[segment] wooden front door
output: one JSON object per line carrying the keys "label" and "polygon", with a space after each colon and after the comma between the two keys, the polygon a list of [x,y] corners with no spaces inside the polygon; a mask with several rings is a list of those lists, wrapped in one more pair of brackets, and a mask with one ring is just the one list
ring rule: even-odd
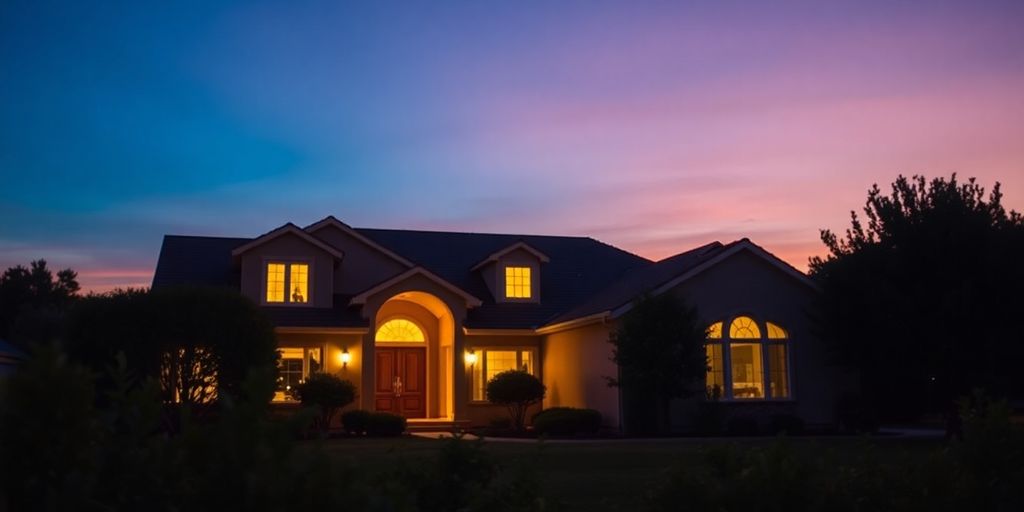
{"label": "wooden front door", "polygon": [[426,391],[425,381],[426,359],[425,347],[382,347],[378,345],[375,349],[375,372],[376,376],[375,407],[377,411],[388,412],[401,415],[407,418],[424,418],[426,407],[425,399]]}

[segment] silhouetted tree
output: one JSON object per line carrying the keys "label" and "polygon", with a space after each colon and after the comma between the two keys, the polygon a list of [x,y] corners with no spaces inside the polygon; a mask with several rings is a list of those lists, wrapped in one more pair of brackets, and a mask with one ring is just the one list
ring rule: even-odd
{"label": "silhouetted tree", "polygon": [[276,342],[271,324],[257,306],[234,290],[198,287],[178,287],[150,291],[125,290],[82,298],[69,312],[66,341],[71,356],[99,372],[119,353],[124,353],[131,370],[137,378],[153,378],[161,384],[164,401],[197,404],[210,404],[220,393],[237,394],[247,374],[258,368],[272,368],[277,359]]}
{"label": "silhouetted tree", "polygon": [[303,406],[319,408],[319,416],[316,420],[314,427],[321,429],[325,433],[329,432],[333,418],[337,411],[354,402],[357,396],[357,388],[351,381],[343,379],[335,375],[324,373],[314,373],[296,387],[296,393]]}
{"label": "silhouetted tree", "polygon": [[527,409],[533,405],[540,403],[546,395],[546,386],[536,377],[526,371],[520,370],[507,370],[496,375],[486,385],[486,396],[488,401],[495,404],[503,405],[508,409],[513,426],[517,430],[523,431]]}
{"label": "silhouetted tree", "polygon": [[32,261],[27,268],[20,265],[9,268],[0,276],[0,339],[6,339],[24,346],[31,341],[44,341],[43,338],[54,338],[58,333],[61,319],[68,305],[75,299],[80,288],[77,279],[77,274],[70,269],[59,270],[55,276],[48,267],[45,260]]}
{"label": "silhouetted tree", "polygon": [[670,292],[654,296],[646,295],[637,300],[612,333],[609,342],[614,346],[612,360],[619,366],[619,377],[609,379],[609,385],[622,387],[627,430],[633,433],[667,432],[669,428],[669,405],[671,400],[693,394],[695,383],[705,378],[707,370],[707,361],[704,347],[705,329],[696,310]]}
{"label": "silhouetted tree", "polygon": [[949,179],[938,178],[929,182],[923,177],[898,177],[887,196],[875,185],[869,190],[864,212],[866,225],[856,213],[851,211],[851,226],[842,237],[824,229],[820,236],[830,252],[825,258],[811,258],[810,271],[822,290],[816,316],[822,337],[833,342],[839,360],[860,370],[864,394],[889,418],[945,409],[952,398],[980,385],[998,395],[1021,393],[1022,376],[1018,368],[1024,354],[1024,330],[1019,326],[1024,285],[1024,223],[1019,213],[1005,211],[998,182],[988,196],[973,178],[961,184],[955,174]]}

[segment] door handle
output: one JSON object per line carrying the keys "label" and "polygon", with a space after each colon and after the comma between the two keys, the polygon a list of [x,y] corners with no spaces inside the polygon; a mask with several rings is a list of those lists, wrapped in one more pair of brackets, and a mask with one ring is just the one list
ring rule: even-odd
{"label": "door handle", "polygon": [[401,396],[403,385],[400,376],[395,376],[393,382],[394,395],[397,397]]}

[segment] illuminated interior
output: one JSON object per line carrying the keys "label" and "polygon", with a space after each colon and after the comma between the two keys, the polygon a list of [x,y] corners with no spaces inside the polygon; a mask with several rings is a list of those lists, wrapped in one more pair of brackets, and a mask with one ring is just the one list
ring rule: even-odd
{"label": "illuminated interior", "polygon": [[709,367],[706,379],[708,397],[744,400],[790,398],[790,385],[787,348],[788,332],[780,326],[771,322],[760,324],[749,316],[739,316],[729,322],[728,337],[723,336],[724,321],[712,323],[707,329],[706,353]]}
{"label": "illuminated interior", "polygon": [[498,374],[505,371],[518,369],[536,376],[535,359],[532,349],[501,349],[499,350],[478,350],[475,354],[481,354],[471,369],[471,376],[472,400],[477,401],[486,401],[486,384]]}
{"label": "illuminated interior", "polygon": [[320,347],[307,348],[299,347],[282,347],[278,349],[280,356],[278,363],[278,374],[274,396],[272,400],[276,402],[288,402],[297,400],[294,394],[295,388],[312,374],[322,370],[322,351]]}
{"label": "illuminated interior", "polygon": [[309,268],[308,264],[292,263],[289,268],[290,288],[291,290],[290,301],[294,303],[304,303],[308,302],[308,273]]}
{"label": "illuminated interior", "polygon": [[307,303],[309,299],[309,264],[303,263],[290,263],[272,262],[266,264],[266,303]]}
{"label": "illuminated interior", "polygon": [[416,324],[409,320],[401,318],[396,318],[387,321],[378,328],[375,338],[375,342],[426,342],[425,336],[421,328]]}
{"label": "illuminated interior", "polygon": [[505,276],[506,298],[532,298],[531,281],[531,267],[519,267],[509,266],[505,268]]}
{"label": "illuminated interior", "polygon": [[284,302],[285,292],[285,264],[281,263],[267,263],[267,292],[266,301],[269,303],[277,303]]}

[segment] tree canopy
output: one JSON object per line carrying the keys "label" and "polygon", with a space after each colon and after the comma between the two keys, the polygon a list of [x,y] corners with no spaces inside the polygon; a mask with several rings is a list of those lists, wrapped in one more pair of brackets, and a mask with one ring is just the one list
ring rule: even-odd
{"label": "tree canopy", "polygon": [[[623,389],[627,429],[639,432],[655,429],[665,431],[668,427],[668,408],[670,400],[692,394],[695,383],[704,379],[707,372],[707,361],[704,346],[705,328],[696,309],[691,307],[682,299],[669,292],[654,296],[646,295],[638,299],[633,306],[622,318],[618,326],[612,333],[609,341],[613,346],[613,360],[620,368],[619,376],[609,379],[609,384]],[[645,417],[643,411],[654,411],[657,417]]]}
{"label": "tree canopy", "polygon": [[1020,264],[1024,248],[1024,221],[1019,213],[1005,210],[998,182],[988,194],[973,178],[964,183],[954,174],[950,178],[898,177],[887,195],[876,185],[869,190],[863,213],[865,221],[855,212],[851,212],[851,225],[841,237],[828,229],[820,233],[829,255],[810,259],[810,270],[822,291],[815,315],[821,336],[832,342],[839,360],[860,370],[864,391],[888,417],[914,415],[926,409],[941,410],[955,397],[979,385],[998,395],[1020,394],[1023,386],[1017,369],[1024,351],[1024,331],[1016,324],[1024,305],[1024,265]]}
{"label": "tree canopy", "polygon": [[60,270],[55,274],[49,269],[45,260],[40,259],[31,262],[28,268],[20,265],[6,269],[0,277],[0,339],[6,339],[24,345],[30,340],[37,341],[41,338],[53,338],[56,334],[55,326],[59,325],[61,316],[69,304],[75,299],[80,288],[76,273],[70,269]]}

